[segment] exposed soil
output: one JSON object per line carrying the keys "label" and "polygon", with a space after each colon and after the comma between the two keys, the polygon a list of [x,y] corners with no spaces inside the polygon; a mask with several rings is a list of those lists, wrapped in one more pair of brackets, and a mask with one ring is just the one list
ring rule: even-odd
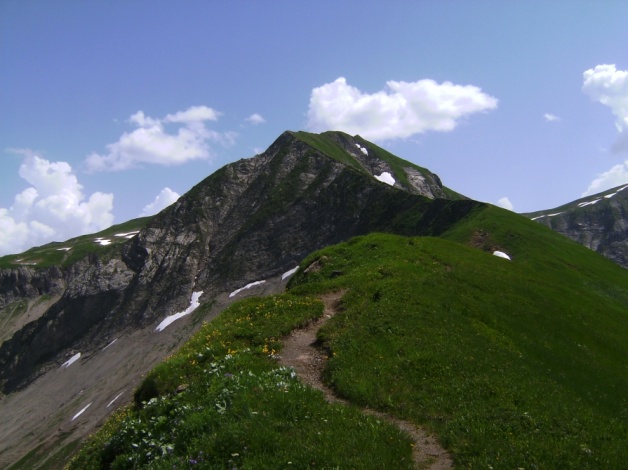
{"label": "exposed soil", "polygon": [[[280,361],[283,366],[293,367],[303,382],[323,392],[327,402],[339,403],[350,405],[348,401],[337,396],[334,391],[324,384],[321,377],[325,365],[326,355],[316,343],[316,334],[323,324],[336,313],[340,299],[345,291],[341,291],[320,296],[325,306],[322,317],[301,329],[295,330],[288,336],[283,339],[283,346]],[[413,453],[416,468],[424,468],[433,470],[453,469],[453,460],[446,450],[442,448],[435,438],[428,434],[422,429],[407,421],[402,420],[381,412],[366,408],[362,411],[395,425],[411,436],[414,442]]]}

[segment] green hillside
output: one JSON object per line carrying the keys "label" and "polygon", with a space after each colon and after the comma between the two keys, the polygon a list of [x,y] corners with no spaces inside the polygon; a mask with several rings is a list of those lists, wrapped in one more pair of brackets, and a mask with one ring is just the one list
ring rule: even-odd
{"label": "green hillside", "polygon": [[[366,405],[409,420],[434,431],[460,468],[621,468],[628,459],[628,397],[628,274],[610,261],[521,216],[490,206],[480,206],[439,238],[371,234],[316,252],[304,260],[285,295],[239,302],[204,327],[181,350],[149,374],[135,395],[135,404],[117,413],[82,449],[69,468],[411,468],[409,439],[397,429],[359,411]],[[329,352],[325,378],[338,393],[359,407],[325,404],[321,393],[303,386],[289,369],[279,368],[274,355],[281,354],[281,337],[323,312],[318,294],[346,289],[340,312],[325,325],[318,335]],[[493,249],[507,252],[511,261],[491,255]],[[305,274],[305,268],[317,261],[322,269]]]}
{"label": "green hillside", "polygon": [[119,245],[125,242],[139,231],[150,221],[151,217],[136,218],[120,224],[114,225],[97,233],[76,237],[63,242],[54,242],[32,248],[20,254],[7,255],[0,257],[0,268],[14,268],[18,266],[30,266],[40,268],[52,266],[68,266],[93,253],[103,255],[119,248]]}

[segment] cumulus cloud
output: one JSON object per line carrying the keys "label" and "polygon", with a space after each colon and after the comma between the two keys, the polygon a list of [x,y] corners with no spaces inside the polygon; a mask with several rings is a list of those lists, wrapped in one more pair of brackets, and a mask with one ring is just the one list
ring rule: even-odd
{"label": "cumulus cloud", "polygon": [[553,122],[560,121],[561,119],[561,118],[553,114],[549,113],[545,113],[544,116],[545,121],[548,122]]}
{"label": "cumulus cloud", "polygon": [[615,125],[619,133],[618,139],[612,148],[614,152],[623,152],[628,153],[628,71],[617,70],[615,64],[603,64],[587,70],[583,74],[584,83],[583,81],[582,91],[593,100],[601,103],[609,107],[616,118]]}
{"label": "cumulus cloud", "polygon": [[76,236],[102,230],[113,224],[113,195],[95,192],[86,201],[83,191],[83,187],[79,182],[70,165],[65,162],[51,162],[28,151],[17,151],[26,157],[19,169],[19,176],[31,185],[16,196],[13,205],[9,208],[0,208],[0,255],[20,252],[32,246],[44,244],[53,241],[61,241]]}
{"label": "cumulus cloud", "polygon": [[506,197],[501,197],[497,202],[498,206],[508,210],[513,211],[514,207],[510,200]]}
{"label": "cumulus cloud", "polygon": [[414,82],[388,81],[384,90],[371,94],[365,93],[347,83],[343,76],[334,81],[313,89],[311,93],[308,114],[308,128],[313,131],[340,130],[352,134],[359,134],[367,139],[378,140],[404,138],[428,131],[452,131],[462,118],[473,113],[491,110],[497,107],[498,100],[482,92],[480,88],[472,85],[457,85],[450,82],[438,83],[428,78]]}
{"label": "cumulus cloud", "polygon": [[[209,159],[212,155],[210,143],[216,143],[227,145],[233,144],[236,134],[232,132],[219,133],[206,127],[206,121],[216,121],[221,113],[205,106],[193,106],[186,110],[167,115],[161,119],[147,116],[141,110],[129,117],[128,122],[136,128],[130,132],[126,132],[115,142],[107,145],[105,154],[91,153],[86,160],[86,167],[90,172],[109,171],[118,171],[136,167],[142,164],[155,164],[167,166],[182,164],[192,160]],[[171,132],[167,127],[174,127]]]}
{"label": "cumulus cloud", "polygon": [[266,121],[260,114],[256,113],[255,113],[246,118],[246,121],[250,122],[250,123],[255,125],[265,123]]}
{"label": "cumulus cloud", "polygon": [[614,166],[609,170],[598,175],[596,179],[594,179],[582,196],[583,197],[595,194],[620,185],[628,183],[628,159],[622,163]]}
{"label": "cumulus cloud", "polygon": [[141,217],[154,215],[175,202],[179,199],[180,195],[172,190],[168,187],[165,187],[156,197],[153,202],[145,206],[142,211],[139,215]]}

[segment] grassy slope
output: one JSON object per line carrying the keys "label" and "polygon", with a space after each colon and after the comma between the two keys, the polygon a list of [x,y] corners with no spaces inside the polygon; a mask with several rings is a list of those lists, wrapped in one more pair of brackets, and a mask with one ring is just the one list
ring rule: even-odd
{"label": "grassy slope", "polygon": [[[316,275],[300,275],[292,281],[292,292],[310,293],[344,287],[352,289],[344,303],[346,313],[321,333],[332,354],[327,378],[341,393],[356,402],[388,410],[433,428],[461,465],[477,467],[514,468],[620,468],[628,457],[625,441],[628,419],[626,360],[628,356],[628,278],[625,271],[588,250],[518,216],[488,206],[445,235],[460,240],[477,239],[478,232],[484,231],[486,248],[501,248],[514,256],[511,262],[447,240],[428,238],[410,240],[385,236],[371,236],[325,250],[313,256],[326,256],[325,269]],[[332,271],[342,271],[345,275],[328,280]]]}
{"label": "grassy slope", "polygon": [[[141,230],[152,217],[143,217],[112,226],[100,232],[72,238],[64,242],[54,242],[41,246],[32,248],[20,254],[0,256],[0,268],[14,268],[21,265],[27,265],[35,267],[48,267],[54,265],[67,266],[76,262],[91,253],[105,254],[110,251],[115,250],[121,243],[126,242],[127,238],[114,236],[117,234],[126,233]],[[98,238],[110,239],[112,243],[104,246],[93,241]],[[71,248],[67,251],[60,248]]]}
{"label": "grassy slope", "polygon": [[302,385],[291,370],[277,367],[273,358],[280,346],[278,338],[322,313],[322,302],[305,296],[296,297],[287,294],[263,299],[253,298],[234,305],[202,329],[178,353],[152,371],[135,394],[135,406],[117,412],[77,455],[69,467],[79,469],[104,468],[232,468],[244,469],[279,468],[331,468],[341,465],[351,468],[411,468],[410,441],[399,430],[370,417],[363,416],[357,409],[327,405],[321,393]]}
{"label": "grassy slope", "polygon": [[[80,453],[72,468],[91,468],[114,458],[121,468],[130,468],[129,459],[161,468],[192,462],[210,468],[236,464],[238,468],[281,468],[292,462],[296,467],[399,468],[408,467],[408,442],[394,430],[358,413],[324,403],[318,393],[298,385],[288,371],[277,369],[272,356],[281,346],[277,338],[307,319],[320,315],[320,304],[310,296],[335,289],[347,288],[342,311],[320,333],[330,355],[326,378],[340,393],[356,403],[382,409],[433,429],[452,452],[459,466],[506,468],[620,468],[628,459],[625,437],[628,432],[627,373],[628,339],[628,277],[625,271],[594,253],[521,216],[489,206],[482,206],[439,238],[372,234],[320,251],[303,260],[302,268],[319,258],[324,268],[319,273],[297,274],[290,284],[290,295],[240,302],[202,329],[181,351],[149,375],[137,395],[137,405],[118,414]],[[513,261],[503,260],[483,250],[508,251]],[[184,393],[173,393],[180,384],[190,385]]]}

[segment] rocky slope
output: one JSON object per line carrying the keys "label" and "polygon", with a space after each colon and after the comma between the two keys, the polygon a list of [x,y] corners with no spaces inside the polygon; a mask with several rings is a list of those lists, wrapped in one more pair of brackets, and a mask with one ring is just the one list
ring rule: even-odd
{"label": "rocky slope", "polygon": [[[391,231],[408,234],[438,234],[480,205],[444,187],[435,174],[400,159],[359,137],[336,132],[317,135],[300,132],[285,132],[263,154],[227,165],[205,179],[174,204],[147,222],[132,238],[102,252],[94,251],[76,262],[44,268],[17,266],[0,271],[0,317],[14,333],[0,344],[0,383],[5,396],[0,402],[0,410],[7,418],[0,427],[0,465],[12,461],[53,431],[68,440],[87,433],[112,408],[95,415],[82,429],[68,424],[79,403],[98,391],[99,401],[110,399],[116,390],[132,387],[138,377],[186,338],[195,325],[190,319],[178,321],[163,334],[154,333],[156,324],[169,315],[186,310],[194,292],[202,293],[201,302],[215,304],[212,315],[230,299],[225,294],[254,282],[274,278],[278,280],[244,291],[252,293],[282,289],[280,275],[294,267],[308,253],[358,234],[374,231]],[[80,352],[82,356],[73,373],[70,387],[58,366]],[[30,408],[37,430],[20,423],[20,410]]]}
{"label": "rocky slope", "polygon": [[531,219],[543,224],[591,249],[596,251],[623,267],[628,269],[628,185],[623,185],[595,195],[580,199],[553,209],[524,214]]}

